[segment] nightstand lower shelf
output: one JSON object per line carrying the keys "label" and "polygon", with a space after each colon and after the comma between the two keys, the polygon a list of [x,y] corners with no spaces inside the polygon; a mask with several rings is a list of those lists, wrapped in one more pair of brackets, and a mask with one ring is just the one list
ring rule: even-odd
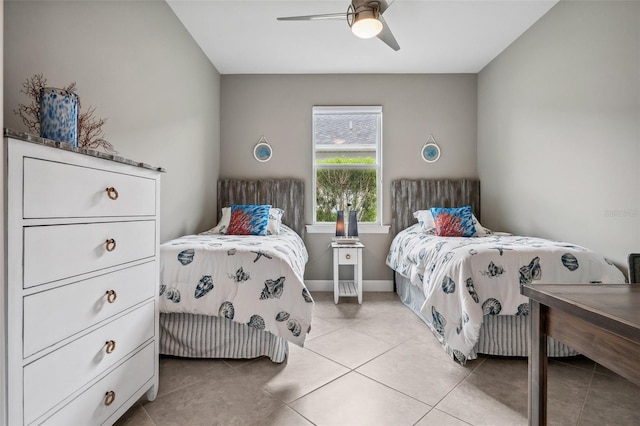
{"label": "nightstand lower shelf", "polygon": [[338,293],[339,297],[358,297],[358,287],[356,282],[352,281],[346,281],[342,280],[344,281],[339,281],[338,286]]}

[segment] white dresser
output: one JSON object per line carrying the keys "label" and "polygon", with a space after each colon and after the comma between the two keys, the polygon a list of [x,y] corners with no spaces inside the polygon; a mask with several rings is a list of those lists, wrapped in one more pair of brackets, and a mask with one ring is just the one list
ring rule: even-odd
{"label": "white dresser", "polygon": [[15,425],[47,424],[64,425],[87,425],[112,424],[144,394],[150,401],[156,398],[158,386],[158,342],[159,216],[160,170],[117,157],[108,159],[102,154],[59,148],[43,139],[21,140],[5,130],[3,151],[4,245],[4,278],[1,290],[0,323],[3,338],[0,342],[0,424]]}

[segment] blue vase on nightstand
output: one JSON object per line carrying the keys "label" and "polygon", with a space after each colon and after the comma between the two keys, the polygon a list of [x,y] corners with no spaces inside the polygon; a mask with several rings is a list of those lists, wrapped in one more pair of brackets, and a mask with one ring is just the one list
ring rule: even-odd
{"label": "blue vase on nightstand", "polygon": [[66,143],[76,147],[78,146],[78,120],[79,98],[77,94],[65,90],[54,88],[44,88],[40,90],[40,136],[49,139]]}
{"label": "blue vase on nightstand", "polygon": [[348,232],[348,236],[351,237],[358,237],[358,230],[356,212],[355,210],[351,210],[349,213]]}

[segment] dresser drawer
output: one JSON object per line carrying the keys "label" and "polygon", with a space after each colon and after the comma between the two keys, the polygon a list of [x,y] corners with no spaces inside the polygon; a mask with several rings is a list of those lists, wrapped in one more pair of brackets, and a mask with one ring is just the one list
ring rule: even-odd
{"label": "dresser drawer", "polygon": [[[102,223],[24,227],[24,289],[37,285],[129,262],[154,256],[156,248],[156,221],[147,221],[113,222]],[[106,240],[114,240],[109,245]]]}
{"label": "dresser drawer", "polygon": [[[24,157],[24,179],[23,218],[97,217],[155,215],[155,206],[156,184],[154,179],[39,159]],[[106,188],[115,188],[107,193]]]}
{"label": "dresser drawer", "polygon": [[[100,425],[114,413],[146,383],[154,376],[155,362],[158,362],[154,355],[153,344],[149,344],[119,367],[98,382],[51,417],[46,420],[41,424],[52,425]],[[106,406],[105,401],[107,392],[113,392],[114,398],[111,405]]]}
{"label": "dresser drawer", "polygon": [[[24,369],[24,412],[25,423],[29,423],[40,416],[88,382],[116,364],[135,349],[154,335],[154,302],[150,302],[130,313],[90,333],[28,365]],[[109,341],[115,341],[115,347],[111,353],[107,353]],[[152,371],[147,377],[152,376]]]}
{"label": "dresser drawer", "polygon": [[[155,295],[157,275],[157,263],[154,261],[89,279],[31,295],[24,298],[24,348],[23,356],[27,357],[67,337],[83,330]],[[108,297],[107,291],[116,292]]]}
{"label": "dresser drawer", "polygon": [[341,265],[353,265],[357,264],[357,260],[358,248],[340,248],[336,251],[338,251],[338,263]]}

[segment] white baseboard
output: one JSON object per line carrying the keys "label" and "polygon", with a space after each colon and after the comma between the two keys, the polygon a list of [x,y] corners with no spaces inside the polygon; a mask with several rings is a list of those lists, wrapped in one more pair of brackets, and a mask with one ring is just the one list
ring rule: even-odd
{"label": "white baseboard", "polygon": [[[393,292],[393,280],[363,280],[363,292]],[[310,291],[316,291],[333,292],[333,280],[305,280],[305,284]]]}

